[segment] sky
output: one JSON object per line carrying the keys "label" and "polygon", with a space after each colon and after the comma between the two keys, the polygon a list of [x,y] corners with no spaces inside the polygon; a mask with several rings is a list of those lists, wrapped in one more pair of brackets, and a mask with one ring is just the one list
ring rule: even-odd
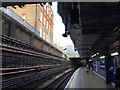
{"label": "sky", "polygon": [[54,22],[53,20],[54,24],[53,31],[54,29],[53,34],[53,43],[57,43],[60,47],[65,47],[69,45],[73,45],[73,43],[69,35],[67,38],[62,36],[63,33],[65,33],[65,27],[63,23],[62,24],[62,19],[58,13],[57,12],[57,2],[52,2],[52,8],[54,15]]}

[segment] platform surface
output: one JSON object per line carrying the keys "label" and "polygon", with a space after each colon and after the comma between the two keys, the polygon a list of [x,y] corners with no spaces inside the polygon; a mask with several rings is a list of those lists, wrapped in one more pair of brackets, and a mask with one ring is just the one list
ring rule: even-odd
{"label": "platform surface", "polygon": [[108,89],[112,88],[113,90],[114,86],[112,85],[107,85],[105,79],[102,78],[95,73],[94,73],[91,69],[89,73],[86,72],[84,67],[80,67],[82,68],[78,68],[74,73],[69,81],[66,86],[65,89],[70,88],[110,88]]}

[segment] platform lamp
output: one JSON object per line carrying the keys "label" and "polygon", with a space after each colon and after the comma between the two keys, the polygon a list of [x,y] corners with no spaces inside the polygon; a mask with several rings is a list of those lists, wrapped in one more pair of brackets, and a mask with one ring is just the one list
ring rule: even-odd
{"label": "platform lamp", "polygon": [[67,37],[69,35],[65,32],[66,33],[62,34],[63,37]]}
{"label": "platform lamp", "polygon": [[111,54],[111,56],[115,56],[119,55],[119,52],[115,52]]}
{"label": "platform lamp", "polygon": [[[61,35],[64,37],[66,37],[71,34],[70,33],[67,29],[68,28],[65,28],[65,33]],[[67,27],[67,26],[66,25],[66,27]]]}
{"label": "platform lamp", "polygon": [[67,48],[62,49],[65,50],[67,50]]}
{"label": "platform lamp", "polygon": [[74,50],[75,51],[77,51],[76,47]]}
{"label": "platform lamp", "polygon": [[63,48],[64,52],[67,52],[67,48]]}

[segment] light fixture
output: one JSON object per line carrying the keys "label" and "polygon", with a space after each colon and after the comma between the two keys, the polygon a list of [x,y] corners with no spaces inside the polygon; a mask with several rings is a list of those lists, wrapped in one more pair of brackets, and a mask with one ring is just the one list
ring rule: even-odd
{"label": "light fixture", "polygon": [[105,56],[101,56],[100,59],[105,58]]}
{"label": "light fixture", "polygon": [[111,56],[115,56],[120,54],[117,52],[113,53],[112,52]]}
{"label": "light fixture", "polygon": [[91,59],[88,61],[93,61]]}
{"label": "light fixture", "polygon": [[94,57],[97,55],[95,54],[93,55],[91,56]]}
{"label": "light fixture", "polygon": [[65,32],[66,33],[62,34],[63,37],[67,37],[69,35]]}
{"label": "light fixture", "polygon": [[115,26],[114,31],[118,29],[118,27],[116,27]]}
{"label": "light fixture", "polygon": [[98,55],[100,53],[95,53]]}
{"label": "light fixture", "polygon": [[98,55],[100,53],[97,53],[93,55],[91,56],[94,57]]}
{"label": "light fixture", "polygon": [[67,48],[62,49],[65,50],[67,50]]}

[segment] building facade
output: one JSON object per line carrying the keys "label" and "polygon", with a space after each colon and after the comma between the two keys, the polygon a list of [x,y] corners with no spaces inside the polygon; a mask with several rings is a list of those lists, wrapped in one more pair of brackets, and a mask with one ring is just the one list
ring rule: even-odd
{"label": "building facade", "polygon": [[42,7],[40,4],[28,4],[21,8],[17,6],[15,6],[16,8],[15,10],[13,7],[9,7],[9,8],[19,15],[21,17],[30,24],[37,30],[41,33],[40,34],[39,36],[51,44],[53,44],[53,16],[54,18],[53,12],[50,5],[47,3],[44,5],[44,3]]}

